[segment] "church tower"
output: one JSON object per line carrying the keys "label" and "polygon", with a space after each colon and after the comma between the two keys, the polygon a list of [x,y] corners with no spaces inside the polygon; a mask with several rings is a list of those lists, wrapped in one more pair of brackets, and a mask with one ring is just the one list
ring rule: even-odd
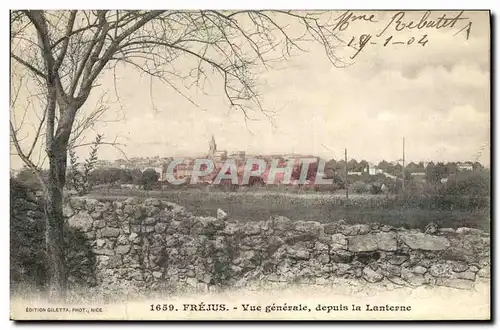
{"label": "church tower", "polygon": [[210,140],[209,147],[209,151],[208,155],[209,157],[213,157],[215,154],[217,150],[217,148],[214,136],[212,134],[211,142]]}

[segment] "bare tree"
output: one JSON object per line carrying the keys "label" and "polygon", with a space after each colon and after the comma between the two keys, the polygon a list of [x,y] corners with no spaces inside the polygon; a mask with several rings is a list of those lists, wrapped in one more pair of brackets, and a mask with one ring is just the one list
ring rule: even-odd
{"label": "bare tree", "polygon": [[[16,82],[23,81],[17,87],[26,89],[31,101],[27,101],[26,111],[37,111],[39,122],[30,132],[31,143],[21,143],[19,123],[11,122],[11,141],[18,156],[35,172],[40,172],[40,166],[33,158],[35,146],[43,146],[48,161],[49,175],[44,184],[46,191],[46,244],[50,277],[50,294],[65,294],[67,284],[64,264],[62,196],[65,185],[68,149],[74,146],[76,140],[108,107],[102,106],[93,113],[78,120],[80,111],[94,90],[99,90],[98,81],[103,72],[116,69],[117,63],[123,63],[167,84],[182,94],[182,90],[175,85],[174,81],[182,81],[185,87],[196,86],[202,90],[206,81],[219,76],[222,91],[232,107],[243,112],[245,120],[251,119],[250,111],[260,111],[268,115],[270,110],[264,109],[257,88],[256,72],[261,68],[270,68],[275,63],[289,58],[294,50],[303,51],[308,42],[315,42],[323,46],[327,57],[335,67],[345,65],[335,52],[342,43],[333,32],[330,12],[305,12],[266,10],[215,11],[211,10],[191,11],[48,11],[28,10],[11,12],[11,62],[13,67],[23,67],[22,78],[11,79],[11,94],[16,94]],[[185,73],[178,69],[178,60],[194,59],[196,64]]]}

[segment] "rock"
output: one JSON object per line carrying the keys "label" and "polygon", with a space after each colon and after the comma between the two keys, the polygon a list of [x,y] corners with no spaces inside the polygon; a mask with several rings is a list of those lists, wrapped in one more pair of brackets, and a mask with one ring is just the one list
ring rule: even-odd
{"label": "rock", "polygon": [[434,222],[431,222],[425,226],[425,234],[435,234],[437,233],[439,228],[438,227]]}
{"label": "rock", "polygon": [[233,235],[237,234],[240,230],[240,228],[238,224],[236,223],[228,222],[222,232],[225,235]]}
{"label": "rock", "polygon": [[346,250],[339,250],[335,251],[330,252],[330,258],[331,262],[338,263],[342,263],[347,264],[351,262],[354,258],[354,254]]}
{"label": "rock", "polygon": [[397,242],[395,233],[391,232],[381,232],[377,233],[364,235],[354,236],[348,238],[348,242],[349,250],[355,252],[366,252],[379,250],[386,251],[397,251]]}
{"label": "rock", "polygon": [[364,235],[370,232],[371,228],[369,225],[363,224],[355,224],[355,225],[348,226],[350,225],[344,225],[340,227],[340,232],[345,235],[348,236],[360,235]]}
{"label": "rock", "polygon": [[476,277],[476,273],[468,271],[464,271],[466,272],[459,272],[455,273],[456,277],[460,279],[464,279],[468,280],[475,281]]}
{"label": "rock", "polygon": [[123,234],[121,235],[117,238],[117,244],[120,245],[124,245],[128,244],[128,239],[126,235]]}
{"label": "rock", "polygon": [[143,204],[146,206],[153,206],[158,207],[162,204],[161,203],[158,199],[152,198],[148,198],[144,200]]}
{"label": "rock", "polygon": [[186,284],[191,287],[196,288],[198,283],[198,281],[194,278],[189,278],[186,280]]}
{"label": "rock", "polygon": [[243,224],[240,229],[242,234],[246,236],[250,236],[259,234],[261,232],[261,228],[259,223],[255,222],[247,222]]}
{"label": "rock", "polygon": [[162,277],[163,274],[162,273],[158,271],[155,271],[152,273],[153,277],[154,277],[158,279]]}
{"label": "rock", "polygon": [[481,230],[472,228],[464,227],[459,227],[461,228],[457,228],[456,231],[457,234],[472,234],[479,235],[483,233]]}
{"label": "rock", "polygon": [[93,220],[89,213],[85,211],[80,211],[80,212],[74,215],[70,218],[68,220],[68,225],[73,228],[78,229],[84,232],[89,232],[92,228]]}
{"label": "rock", "polygon": [[72,217],[75,213],[73,209],[68,205],[65,205],[63,208],[63,216],[67,218],[68,218]]}
{"label": "rock", "polygon": [[242,270],[242,268],[236,265],[232,265],[231,264],[230,269],[233,274],[239,274]]}
{"label": "rock", "polygon": [[387,279],[391,282],[395,284],[403,286],[406,285],[406,282],[398,276],[388,276]]}
{"label": "rock", "polygon": [[84,199],[80,197],[72,197],[69,201],[70,206],[75,210],[80,210],[84,209],[85,205],[85,199]]}
{"label": "rock", "polygon": [[134,241],[138,236],[138,234],[134,232],[130,234],[128,238],[130,242],[131,241]]}
{"label": "rock", "polygon": [[324,253],[317,256],[317,259],[320,263],[325,264],[329,263],[330,261],[330,256],[327,254]]}
{"label": "rock", "polygon": [[115,254],[113,250],[107,249],[93,249],[93,252],[98,255],[102,255],[111,256]]}
{"label": "rock", "polygon": [[228,216],[228,214],[224,211],[222,209],[218,208],[217,211],[216,218],[219,220],[225,220]]}
{"label": "rock", "polygon": [[409,255],[403,254],[393,254],[395,255],[390,255],[387,259],[388,262],[393,265],[401,265],[405,262],[410,258]]}
{"label": "rock", "polygon": [[141,207],[138,206],[134,208],[133,217],[133,219],[137,222],[135,223],[140,223],[142,221],[143,217],[144,216],[143,211]]}
{"label": "rock", "polygon": [[257,255],[257,252],[253,250],[246,250],[240,252],[239,259],[242,261],[254,261]]}
{"label": "rock", "polygon": [[360,252],[356,253],[355,258],[356,262],[360,262],[359,263],[364,265],[369,264],[376,262],[380,259],[380,254],[377,250],[372,252]]}
{"label": "rock", "polygon": [[208,273],[205,273],[205,275],[204,273],[202,277],[201,275],[200,281],[203,283],[210,284],[212,280],[212,275]]}
{"label": "rock", "polygon": [[102,229],[101,234],[102,237],[118,237],[120,234],[120,230],[116,228],[111,228],[107,227],[107,228]]}
{"label": "rock", "polygon": [[86,209],[90,212],[93,212],[97,207],[99,203],[99,201],[95,199],[93,199],[85,198]]}
{"label": "rock", "polygon": [[210,289],[208,285],[209,284],[203,283],[198,283],[197,286],[197,290],[198,292],[202,292],[205,293],[210,291]]}
{"label": "rock", "polygon": [[450,243],[447,238],[440,236],[435,236],[422,233],[400,233],[399,236],[401,240],[413,250],[419,249],[420,250],[425,250],[434,251],[443,250],[450,247]]}
{"label": "rock", "polygon": [[445,260],[459,261],[470,262],[474,262],[476,259],[474,255],[474,252],[472,248],[468,248],[464,246],[452,246],[444,251],[443,250],[442,258]]}
{"label": "rock", "polygon": [[112,207],[116,210],[124,208],[123,207],[123,203],[119,201],[113,201],[112,203]]}
{"label": "rock", "polygon": [[324,233],[330,235],[330,234],[334,234],[338,233],[340,225],[338,223],[332,222],[333,223],[328,223],[323,226],[324,230]]}
{"label": "rock", "polygon": [[309,259],[310,255],[309,252],[305,246],[301,244],[297,244],[293,246],[288,246],[287,251],[288,256],[295,259],[303,259],[301,260]]}
{"label": "rock", "polygon": [[282,216],[272,216],[267,220],[268,225],[274,233],[279,233],[277,232],[286,233],[294,230],[294,222],[287,218]]}
{"label": "rock", "polygon": [[96,229],[100,229],[106,227],[106,224],[104,220],[95,220],[94,223],[94,228]]}
{"label": "rock", "polygon": [[427,282],[424,276],[425,275],[417,274],[413,273],[413,272],[406,268],[402,268],[401,271],[401,278],[411,285],[414,286],[420,286],[426,283]]}
{"label": "rock", "polygon": [[95,211],[90,214],[93,219],[98,220],[102,218],[102,212],[100,211],[96,211],[98,210]]}
{"label": "rock", "polygon": [[459,289],[468,290],[472,290],[474,287],[474,282],[469,280],[462,279],[446,278],[437,278],[436,281],[436,285],[449,287]]}
{"label": "rock", "polygon": [[96,246],[99,248],[105,247],[103,246],[106,244],[106,240],[102,239],[97,239],[96,242]]}
{"label": "rock", "polygon": [[490,266],[490,262],[489,258],[483,258],[483,259],[479,261],[480,268],[481,267],[488,267]]}
{"label": "rock", "polygon": [[370,266],[366,266],[363,270],[363,278],[368,282],[373,283],[381,281],[384,277],[383,275],[373,270],[372,270]]}
{"label": "rock", "polygon": [[430,285],[435,286],[436,284],[436,278],[435,278],[427,272],[423,275],[425,280],[425,283]]}
{"label": "rock", "polygon": [[130,246],[128,245],[120,245],[118,246],[117,246],[115,250],[117,254],[122,255],[128,253],[130,250]]}
{"label": "rock", "polygon": [[416,274],[420,274],[422,275],[426,273],[427,271],[428,270],[424,267],[422,266],[415,266],[412,270],[412,272]]}
{"label": "rock", "polygon": [[441,228],[440,227],[439,232],[444,234],[451,233],[455,233],[455,230],[452,228]]}
{"label": "rock", "polygon": [[320,242],[316,242],[315,245],[315,250],[319,252],[328,252],[329,250],[329,249],[328,245],[325,244]]}
{"label": "rock", "polygon": [[135,269],[128,273],[128,277],[137,281],[143,281],[144,277],[142,273],[139,269]]}
{"label": "rock", "polygon": [[458,261],[456,261],[451,263],[452,269],[455,272],[463,272],[467,270],[468,268],[468,267],[467,263]]}
{"label": "rock", "polygon": [[132,205],[126,204],[123,210],[123,211],[125,214],[130,215],[134,214],[134,207]]}
{"label": "rock", "polygon": [[387,225],[383,225],[380,229],[381,231],[386,232],[392,231],[395,230],[393,227]]}
{"label": "rock", "polygon": [[469,271],[477,273],[479,270],[480,269],[476,266],[473,265],[469,267]]}
{"label": "rock", "polygon": [[111,268],[116,268],[122,265],[122,261],[121,256],[111,256],[108,262],[108,266]]}
{"label": "rock", "polygon": [[379,265],[381,269],[381,273],[387,277],[396,276],[400,276],[401,274],[401,267],[387,263],[380,263]]}
{"label": "rock", "polygon": [[97,255],[96,257],[96,261],[99,262],[107,262],[110,258],[109,256],[105,255]]}
{"label": "rock", "polygon": [[166,223],[165,223],[159,222],[161,223],[158,223],[154,226],[156,233],[162,234],[161,233],[165,232],[165,231],[168,226]]}
{"label": "rock", "polygon": [[152,217],[147,217],[149,218],[144,219],[143,224],[146,225],[152,225],[156,224],[158,220],[156,218]]}
{"label": "rock", "polygon": [[295,231],[303,233],[308,234],[315,237],[319,237],[321,235],[323,227],[322,227],[321,223],[320,223],[316,221],[297,221],[294,223],[295,227]]}
{"label": "rock", "polygon": [[332,250],[347,250],[347,245],[348,243],[347,238],[345,235],[341,234],[332,234],[331,237],[330,246]]}
{"label": "rock", "polygon": [[453,274],[451,265],[450,264],[444,263],[437,263],[439,264],[435,264],[430,267],[429,272],[432,276],[437,277],[449,277]]}
{"label": "rock", "polygon": [[343,276],[346,274],[347,274],[351,267],[351,265],[346,263],[336,263],[335,266],[335,270],[337,275],[339,276]]}
{"label": "rock", "polygon": [[323,278],[317,278],[316,277],[315,282],[316,285],[325,286],[332,283],[331,282],[331,281],[327,279]]}
{"label": "rock", "polygon": [[164,208],[168,211],[170,211],[174,214],[179,214],[186,213],[186,208],[177,204],[170,202],[164,202],[164,203],[166,207]]}
{"label": "rock", "polygon": [[135,205],[140,204],[141,202],[140,198],[138,197],[130,197],[123,201],[124,204]]}

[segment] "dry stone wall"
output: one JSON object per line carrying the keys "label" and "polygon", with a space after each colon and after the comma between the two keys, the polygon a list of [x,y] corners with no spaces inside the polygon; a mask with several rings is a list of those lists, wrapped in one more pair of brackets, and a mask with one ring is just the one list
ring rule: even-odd
{"label": "dry stone wall", "polygon": [[72,197],[64,211],[69,227],[80,232],[85,237],[95,259],[91,260],[92,274],[87,282],[112,288],[131,290],[189,287],[204,291],[223,286],[240,287],[254,282],[282,284],[297,283],[326,285],[336,278],[354,278],[369,282],[389,281],[402,286],[440,285],[464,289],[472,289],[476,279],[490,277],[490,234],[477,229],[467,228],[432,228],[429,233],[373,224],[348,225],[341,221],[324,224],[312,221],[295,221],[279,216],[261,221],[243,223],[229,219],[221,210],[217,218],[195,216],[179,205],[154,199],[139,200],[134,198],[114,202]]}
{"label": "dry stone wall", "polygon": [[[28,188],[21,183],[11,179],[10,190],[10,281],[12,285],[23,284],[33,285],[39,288],[47,285],[47,257],[45,253],[45,227],[44,200],[41,194],[37,194],[34,190]],[[63,244],[67,252],[65,261],[68,272],[69,281],[72,285],[85,286],[92,286],[96,285],[95,271],[96,259],[91,245],[93,241],[88,239],[88,235],[84,233],[92,228],[73,228],[66,225],[63,229],[65,238]]]}

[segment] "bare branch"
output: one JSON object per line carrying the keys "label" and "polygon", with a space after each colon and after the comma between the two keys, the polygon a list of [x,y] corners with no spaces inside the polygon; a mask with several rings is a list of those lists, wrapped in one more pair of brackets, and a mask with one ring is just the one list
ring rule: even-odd
{"label": "bare branch", "polygon": [[18,62],[23,65],[37,75],[45,79],[47,78],[46,74],[41,71],[25,61],[21,58],[16,55],[11,53],[11,57],[15,59]]}
{"label": "bare branch", "polygon": [[[77,12],[78,11],[75,10],[71,11],[70,16],[66,29],[65,37],[63,43],[62,48],[58,57],[54,65],[54,71],[57,71],[61,65],[63,61],[67,51],[69,43],[69,38],[72,32],[74,23],[76,16]],[[55,47],[54,46],[53,44],[51,48]]]}

